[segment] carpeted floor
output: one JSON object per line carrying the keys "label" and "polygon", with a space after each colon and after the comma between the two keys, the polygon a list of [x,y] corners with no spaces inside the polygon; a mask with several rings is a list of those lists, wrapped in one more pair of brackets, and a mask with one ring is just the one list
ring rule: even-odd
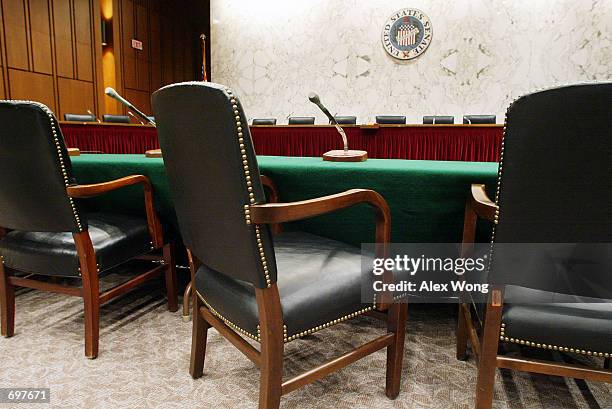
{"label": "carpeted floor", "polygon": [[[257,408],[259,373],[257,368],[214,330],[210,330],[204,377],[193,381],[188,372],[192,323],[182,322],[180,312],[168,313],[161,290],[162,282],[152,283],[102,307],[100,355],[96,360],[85,360],[83,353],[83,322],[81,299],[32,291],[20,291],[17,298],[16,333],[12,339],[0,339],[0,387],[51,387],[51,405],[17,405],[18,408],[32,407],[77,408]],[[476,373],[473,357],[466,362],[457,361],[454,356],[455,306],[410,305],[401,393],[396,401],[385,398],[385,352],[378,352],[318,382],[283,397],[281,408],[408,408],[465,409],[472,408]],[[498,370],[494,409],[582,408],[612,409],[612,385]],[[380,334],[384,324],[363,316],[286,345],[285,375],[294,375]]]}

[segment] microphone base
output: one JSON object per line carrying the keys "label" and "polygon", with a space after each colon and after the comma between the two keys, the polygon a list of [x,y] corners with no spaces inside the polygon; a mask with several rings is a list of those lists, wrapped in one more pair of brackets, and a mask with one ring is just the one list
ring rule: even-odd
{"label": "microphone base", "polygon": [[145,153],[145,157],[150,158],[160,158],[162,157],[162,153],[161,149],[155,149],[153,150],[147,150]]}
{"label": "microphone base", "polygon": [[324,161],[339,162],[362,162],[367,160],[367,151],[357,150],[350,150],[346,151],[342,150],[332,150],[324,153],[322,157]]}

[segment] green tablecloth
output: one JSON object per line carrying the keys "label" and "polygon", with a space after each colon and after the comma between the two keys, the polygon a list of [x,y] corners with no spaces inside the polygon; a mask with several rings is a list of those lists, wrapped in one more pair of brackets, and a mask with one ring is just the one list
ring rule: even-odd
{"label": "green tablecloth", "polygon": [[[335,193],[354,188],[366,188],[376,190],[387,200],[392,212],[392,238],[394,242],[457,242],[461,240],[465,199],[471,183],[485,183],[492,194],[496,181],[497,163],[393,160],[371,159],[363,163],[333,163],[317,158],[258,156],[260,171],[274,180],[278,187],[282,202],[302,200]],[[144,174],[150,178],[154,187],[156,206],[163,220],[170,229],[175,230],[176,220],[162,159],[147,158],[142,155],[84,155],[71,158],[77,180],[81,184],[102,182],[132,174]],[[374,241],[374,223],[372,214],[367,206],[358,206],[350,209],[315,218],[294,223],[287,227],[291,229],[296,228],[356,245]],[[98,209],[130,213],[144,213],[141,189],[130,187],[92,200],[92,205]],[[214,190],[214,186],[202,186],[197,188]]]}

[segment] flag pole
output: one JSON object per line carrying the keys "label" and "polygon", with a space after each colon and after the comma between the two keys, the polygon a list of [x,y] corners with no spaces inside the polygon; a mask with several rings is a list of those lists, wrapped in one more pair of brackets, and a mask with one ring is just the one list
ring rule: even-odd
{"label": "flag pole", "polygon": [[206,45],[205,43],[206,37],[203,33],[200,36],[202,52],[202,81],[207,82],[208,80],[207,76],[206,57]]}

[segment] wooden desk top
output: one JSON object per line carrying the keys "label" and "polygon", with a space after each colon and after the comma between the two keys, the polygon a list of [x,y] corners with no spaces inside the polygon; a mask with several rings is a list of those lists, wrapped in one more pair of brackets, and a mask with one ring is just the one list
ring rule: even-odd
{"label": "wooden desk top", "polygon": [[[340,125],[344,128],[376,129],[381,128],[415,128],[430,127],[443,128],[447,127],[472,128],[502,128],[503,124],[361,124],[357,125]],[[151,125],[146,123],[145,125],[132,123],[127,124],[123,123],[110,123],[62,121],[59,121],[60,125],[72,125],[98,127],[112,126],[127,127],[155,128]],[[334,128],[334,126],[325,124],[305,125],[290,125],[285,124],[281,125],[249,125],[250,128],[260,129],[277,128]]]}

